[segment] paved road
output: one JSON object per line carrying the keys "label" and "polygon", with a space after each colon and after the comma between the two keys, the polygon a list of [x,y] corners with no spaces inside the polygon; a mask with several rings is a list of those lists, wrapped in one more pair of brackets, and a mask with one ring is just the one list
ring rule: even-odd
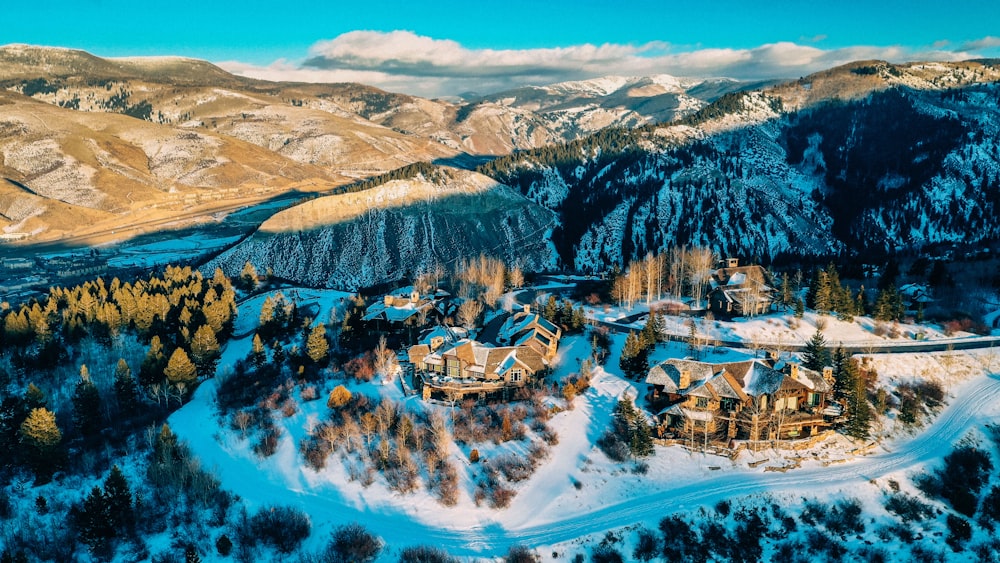
{"label": "paved road", "polygon": [[[967,350],[1000,347],[1000,336],[977,336],[943,340],[923,341],[898,340],[885,343],[874,341],[870,343],[847,343],[842,346],[847,353],[856,354],[935,352],[954,350]],[[592,321],[595,325],[607,327],[614,332],[638,331],[630,325],[646,313],[639,313],[614,321],[606,321],[596,320]],[[716,340],[718,346],[742,349],[751,348],[745,341]],[[803,352],[806,345],[794,345],[783,343],[779,345],[783,350],[791,352]],[[667,334],[666,338],[671,341],[688,342],[688,334]],[[779,344],[770,342],[760,342],[755,345],[760,349],[776,348]],[[839,344],[835,342],[829,342],[828,346],[835,347]]]}

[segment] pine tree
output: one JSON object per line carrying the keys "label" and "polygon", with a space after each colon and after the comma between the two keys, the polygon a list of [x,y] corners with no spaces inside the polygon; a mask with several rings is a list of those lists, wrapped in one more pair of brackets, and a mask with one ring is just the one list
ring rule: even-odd
{"label": "pine tree", "polygon": [[164,370],[168,361],[164,354],[162,343],[158,335],[154,335],[151,339],[150,346],[144,359],[140,367],[139,378],[141,385],[148,386],[160,383],[164,376]]}
{"label": "pine tree", "polygon": [[36,474],[43,481],[54,473],[60,465],[61,457],[59,449],[62,438],[62,433],[57,425],[54,413],[43,407],[31,410],[19,429],[22,443],[27,447],[26,455]]}
{"label": "pine tree", "polygon": [[322,322],[313,328],[309,334],[306,345],[307,356],[316,364],[320,364],[327,359],[329,351],[329,344],[327,340],[325,325]]}
{"label": "pine tree", "polygon": [[25,395],[24,400],[27,408],[30,409],[43,408],[47,407],[47,401],[43,391],[33,383],[29,383]]}
{"label": "pine tree", "polygon": [[252,341],[251,358],[251,362],[255,368],[259,370],[267,361],[266,351],[259,334],[255,333]]}
{"label": "pine tree", "polygon": [[119,408],[120,413],[126,417],[133,415],[137,411],[139,398],[137,386],[135,380],[132,376],[131,371],[124,359],[119,359],[116,367],[114,379],[114,388],[116,400]]}
{"label": "pine tree", "polygon": [[90,379],[87,369],[84,364],[81,368],[81,378],[76,387],[72,398],[73,408],[73,422],[78,431],[85,437],[91,437],[97,434],[102,427],[101,404],[101,397],[95,384]]}
{"label": "pine tree", "polygon": [[833,299],[831,282],[828,271],[818,270],[816,276],[815,285],[815,289],[813,293],[813,307],[820,315],[826,315],[831,311]]}
{"label": "pine tree", "polygon": [[630,378],[637,378],[645,375],[648,370],[648,351],[643,344],[641,340],[634,332],[630,332],[626,339],[625,345],[621,356],[619,365],[625,375]]}
{"label": "pine tree", "polygon": [[191,341],[191,357],[197,368],[199,375],[206,377],[210,377],[214,375],[217,363],[220,356],[220,347],[214,331],[209,325],[205,324],[197,329]]}
{"label": "pine tree", "polygon": [[200,555],[198,553],[196,549],[193,545],[189,544],[185,549],[185,563],[201,563]]}
{"label": "pine tree", "polygon": [[821,331],[817,329],[814,334],[807,343],[802,357],[803,361],[803,366],[814,371],[820,371],[825,367],[830,365],[831,361],[830,353],[826,345],[826,341]]}
{"label": "pine tree", "polygon": [[845,431],[847,435],[859,440],[868,439],[872,418],[872,409],[867,397],[866,382],[855,359],[850,358],[847,363],[851,373],[849,378],[852,383],[848,400],[848,417]]}
{"label": "pine tree", "polygon": [[794,302],[794,314],[795,318],[800,319],[804,317],[805,308],[805,304],[801,298],[796,298]]}
{"label": "pine tree", "polygon": [[106,498],[100,487],[94,486],[83,502],[79,511],[78,520],[79,538],[81,542],[89,546],[91,551],[102,552],[107,548],[109,540],[114,537],[115,531],[111,524],[111,516]]}
{"label": "pine tree", "polygon": [[782,275],[781,295],[780,300],[783,307],[786,312],[793,306],[795,300],[788,274],[787,272]]}
{"label": "pine tree", "polygon": [[615,426],[620,437],[628,444],[631,454],[635,457],[644,457],[650,455],[654,452],[652,439],[646,419],[627,396],[619,400],[615,412]]}
{"label": "pine tree", "polygon": [[133,506],[133,497],[127,480],[118,466],[114,465],[104,483],[104,496],[108,511],[109,526],[114,530],[117,535],[121,535],[125,531],[131,530],[135,521]]}
{"label": "pine tree", "polygon": [[172,353],[163,373],[169,383],[173,385],[180,383],[188,384],[196,380],[197,376],[196,366],[191,361],[183,348],[179,347]]}

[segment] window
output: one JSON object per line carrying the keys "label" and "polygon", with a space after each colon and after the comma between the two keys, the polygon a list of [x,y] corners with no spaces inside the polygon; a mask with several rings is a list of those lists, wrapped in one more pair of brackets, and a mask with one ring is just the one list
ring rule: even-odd
{"label": "window", "polygon": [[519,369],[511,369],[510,380],[512,382],[521,382],[523,375],[523,370]]}
{"label": "window", "polygon": [[696,401],[696,408],[707,409],[708,407],[708,398],[700,397],[698,397]]}
{"label": "window", "polygon": [[736,399],[730,398],[721,398],[721,410],[728,412],[737,410],[738,402]]}
{"label": "window", "polygon": [[820,397],[819,393],[809,393],[808,398],[808,404],[811,406],[818,406],[820,403]]}

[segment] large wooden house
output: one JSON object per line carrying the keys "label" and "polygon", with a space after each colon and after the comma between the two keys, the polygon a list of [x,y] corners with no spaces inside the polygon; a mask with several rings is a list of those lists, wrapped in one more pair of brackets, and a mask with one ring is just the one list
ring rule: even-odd
{"label": "large wooden house", "polygon": [[716,364],[689,360],[671,359],[653,367],[647,374],[650,401],[658,410],[660,436],[697,436],[707,441],[792,439],[812,435],[830,426],[834,417],[840,414],[839,406],[828,403],[832,389],[832,375],[829,370],[821,374],[795,364],[773,365],[766,361],[757,359],[738,362]]}
{"label": "large wooden house", "polygon": [[708,307],[715,314],[726,317],[749,316],[765,313],[770,310],[775,298],[775,289],[771,286],[767,271],[759,265],[739,266],[738,259],[729,258],[713,274],[709,282],[711,287],[708,296]]}
{"label": "large wooden house", "polygon": [[468,339],[455,340],[435,338],[409,348],[408,357],[421,384],[424,399],[461,400],[468,398],[483,400],[491,398],[506,399],[513,397],[517,389],[526,387],[549,370],[549,359],[534,346],[524,343],[516,345],[496,347]]}

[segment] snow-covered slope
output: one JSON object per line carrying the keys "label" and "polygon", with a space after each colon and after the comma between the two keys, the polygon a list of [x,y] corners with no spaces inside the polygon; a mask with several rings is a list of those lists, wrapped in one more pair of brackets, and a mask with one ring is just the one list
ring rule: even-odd
{"label": "snow-covered slope", "polygon": [[562,226],[553,236],[564,265],[584,270],[600,269],[679,244],[707,245],[726,255],[768,257],[783,255],[822,255],[844,251],[875,254],[942,243],[975,243],[1000,240],[1000,130],[1000,85],[986,82],[948,91],[902,87],[875,89],[851,102],[834,102],[808,106],[789,86],[730,95],[674,125],[644,127],[631,132],[608,131],[562,147],[525,152],[489,163],[481,169],[497,180],[519,188],[527,197],[560,213]]}
{"label": "snow-covered slope", "polygon": [[551,231],[556,225],[555,214],[525,198],[513,190],[479,174],[451,169],[439,169],[436,177],[395,180],[369,190],[320,198],[279,213],[264,223],[253,237],[225,253],[206,267],[209,272],[217,264],[229,273],[236,274],[247,260],[260,270],[271,269],[276,276],[315,286],[352,289],[398,279],[442,265],[449,268],[456,260],[484,253],[534,271],[554,268],[556,262],[554,249],[549,240]]}

